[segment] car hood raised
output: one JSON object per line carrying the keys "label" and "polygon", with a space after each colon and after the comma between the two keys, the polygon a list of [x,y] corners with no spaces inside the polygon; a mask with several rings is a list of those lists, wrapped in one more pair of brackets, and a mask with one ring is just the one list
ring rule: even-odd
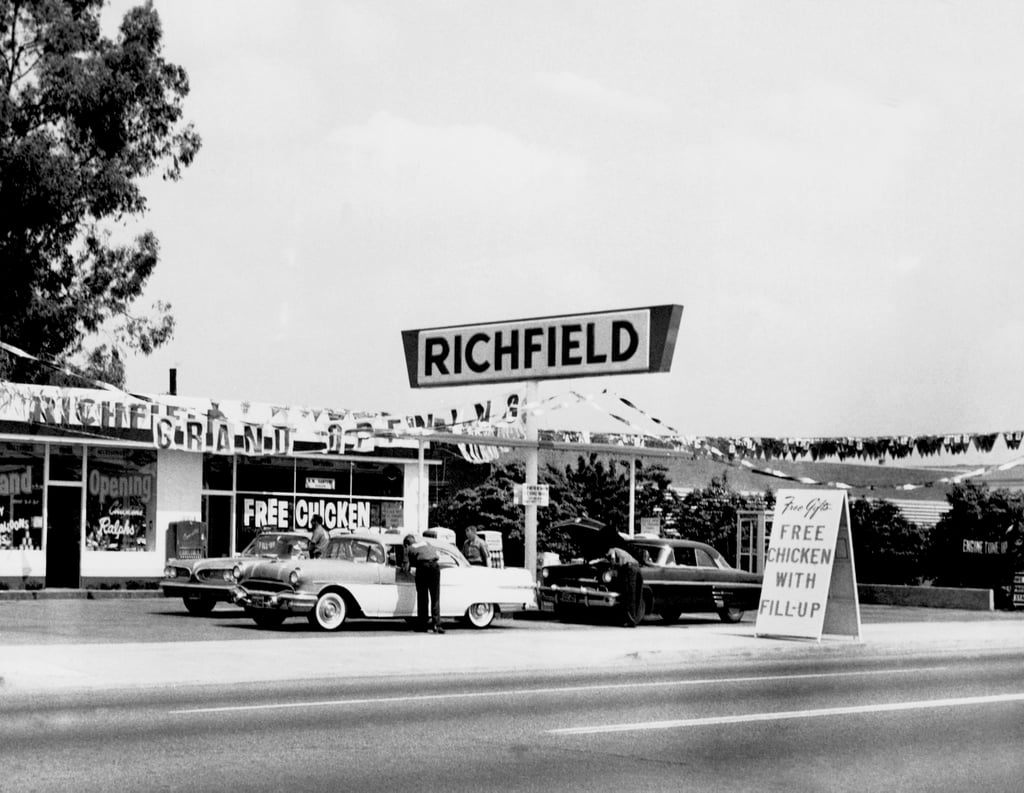
{"label": "car hood raised", "polygon": [[551,524],[551,528],[559,530],[568,535],[587,559],[593,559],[605,555],[609,549],[615,547],[627,549],[626,542],[618,532],[610,526],[600,521],[586,517],[560,521]]}

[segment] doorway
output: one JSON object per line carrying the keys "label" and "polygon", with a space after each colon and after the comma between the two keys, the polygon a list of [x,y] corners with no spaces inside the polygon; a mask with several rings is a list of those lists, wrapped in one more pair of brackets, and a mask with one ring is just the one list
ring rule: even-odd
{"label": "doorway", "polygon": [[[230,543],[231,539],[232,515],[232,495],[204,495],[202,505],[202,520],[208,527],[208,557],[227,557],[231,555]],[[237,548],[235,554],[239,553],[243,548]]]}
{"label": "doorway", "polygon": [[45,587],[50,588],[78,588],[80,583],[82,519],[82,490],[80,485],[50,485],[47,492],[47,523],[45,540],[46,560]]}

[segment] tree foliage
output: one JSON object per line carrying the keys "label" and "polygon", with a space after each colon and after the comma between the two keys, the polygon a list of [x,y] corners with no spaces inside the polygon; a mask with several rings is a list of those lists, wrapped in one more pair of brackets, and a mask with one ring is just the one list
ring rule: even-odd
{"label": "tree foliage", "polygon": [[765,509],[775,502],[773,495],[768,491],[765,496],[747,497],[732,489],[724,472],[721,477],[713,477],[707,486],[687,493],[682,499],[675,516],[675,527],[682,537],[707,543],[715,548],[732,562],[736,557],[736,538],[738,510]]}
{"label": "tree foliage", "polygon": [[[603,460],[594,454],[562,467],[547,465],[539,472],[538,481],[549,486],[550,506],[538,510],[537,535],[537,552],[554,552],[565,558],[574,555],[577,550],[566,534],[550,527],[555,523],[584,516],[595,518],[624,531],[628,531],[629,499],[628,461]],[[501,531],[505,539],[506,563],[522,564],[524,509],[513,502],[513,485],[524,482],[525,472],[522,462],[492,465],[483,480],[471,481],[475,478],[458,472],[454,478],[463,485],[439,500],[433,511],[430,523],[452,528],[461,539],[467,525],[478,525],[485,529]],[[635,512],[637,516],[652,514],[658,505],[667,513],[671,512],[677,499],[663,466],[638,466],[635,478]]]}
{"label": "tree foliage", "polygon": [[875,501],[862,498],[851,502],[850,509],[856,573],[859,582],[881,584],[908,585],[919,583],[923,574],[927,539],[926,531],[907,519],[893,503],[883,500]]}
{"label": "tree foliage", "polygon": [[524,471],[521,463],[490,465],[487,477],[478,483],[463,487],[442,498],[434,505],[430,519],[431,525],[442,526],[455,530],[460,544],[464,538],[465,529],[470,525],[478,526],[486,530],[500,531],[505,541],[505,560],[508,565],[522,564],[523,532],[522,508],[515,505],[513,499],[513,485],[524,481]]}
{"label": "tree foliage", "polygon": [[[997,591],[997,597],[1005,596],[1013,571],[1024,569],[1024,494],[1001,489],[991,490],[984,483],[967,482],[954,485],[946,497],[950,507],[930,533],[927,558],[927,573],[940,585],[991,588]],[[980,553],[965,552],[964,540],[982,543]]]}
{"label": "tree foliage", "polygon": [[[79,354],[92,376],[123,384],[123,349],[132,348],[147,354],[170,338],[174,326],[168,303],[156,302],[151,317],[131,313],[158,261],[159,243],[150,231],[125,244],[114,239],[112,226],[147,210],[140,182],[162,165],[164,179],[177,180],[198,151],[201,141],[192,126],[182,122],[182,102],[190,90],[185,69],[164,60],[161,53],[162,28],[152,3],[126,12],[115,41],[101,35],[100,14],[104,0],[0,0],[0,276],[6,296],[0,304],[0,339],[49,360],[66,361]],[[0,352],[0,378],[39,382],[50,380],[49,370],[25,359]],[[110,340],[85,349],[88,339],[102,330],[111,332]]]}

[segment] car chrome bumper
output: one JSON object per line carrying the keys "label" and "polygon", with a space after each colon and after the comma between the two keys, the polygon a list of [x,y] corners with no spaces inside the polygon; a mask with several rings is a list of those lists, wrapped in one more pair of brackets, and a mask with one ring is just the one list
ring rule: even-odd
{"label": "car chrome bumper", "polygon": [[309,593],[299,593],[287,591],[274,592],[251,591],[239,586],[232,589],[231,598],[233,602],[245,608],[276,610],[298,613],[307,613],[313,610],[317,601],[317,595]]}
{"label": "car chrome bumper", "polygon": [[207,584],[167,581],[160,581],[159,586],[165,596],[170,597],[193,598],[201,598],[213,599],[230,602],[232,598],[232,584]]}
{"label": "car chrome bumper", "polygon": [[543,611],[552,611],[557,606],[611,608],[616,605],[619,599],[619,594],[611,591],[580,587],[551,585],[538,587],[537,591],[539,608]]}

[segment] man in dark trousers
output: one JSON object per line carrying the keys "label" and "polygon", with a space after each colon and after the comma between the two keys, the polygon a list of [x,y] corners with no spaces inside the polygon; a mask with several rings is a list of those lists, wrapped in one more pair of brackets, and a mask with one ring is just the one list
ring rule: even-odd
{"label": "man in dark trousers", "polygon": [[[408,572],[411,568],[415,568],[415,583],[417,595],[418,630],[423,631],[431,630],[434,634],[442,634],[446,631],[440,626],[440,556],[437,550],[422,539],[417,540],[412,534],[405,536],[403,542],[405,553],[403,568]],[[429,618],[428,615],[428,599],[429,601]]]}
{"label": "man in dark trousers", "polygon": [[613,547],[608,550],[606,556],[615,572],[620,601],[620,613],[626,627],[634,627],[642,621],[645,612],[642,593],[643,581],[639,563],[626,551],[617,547]]}

